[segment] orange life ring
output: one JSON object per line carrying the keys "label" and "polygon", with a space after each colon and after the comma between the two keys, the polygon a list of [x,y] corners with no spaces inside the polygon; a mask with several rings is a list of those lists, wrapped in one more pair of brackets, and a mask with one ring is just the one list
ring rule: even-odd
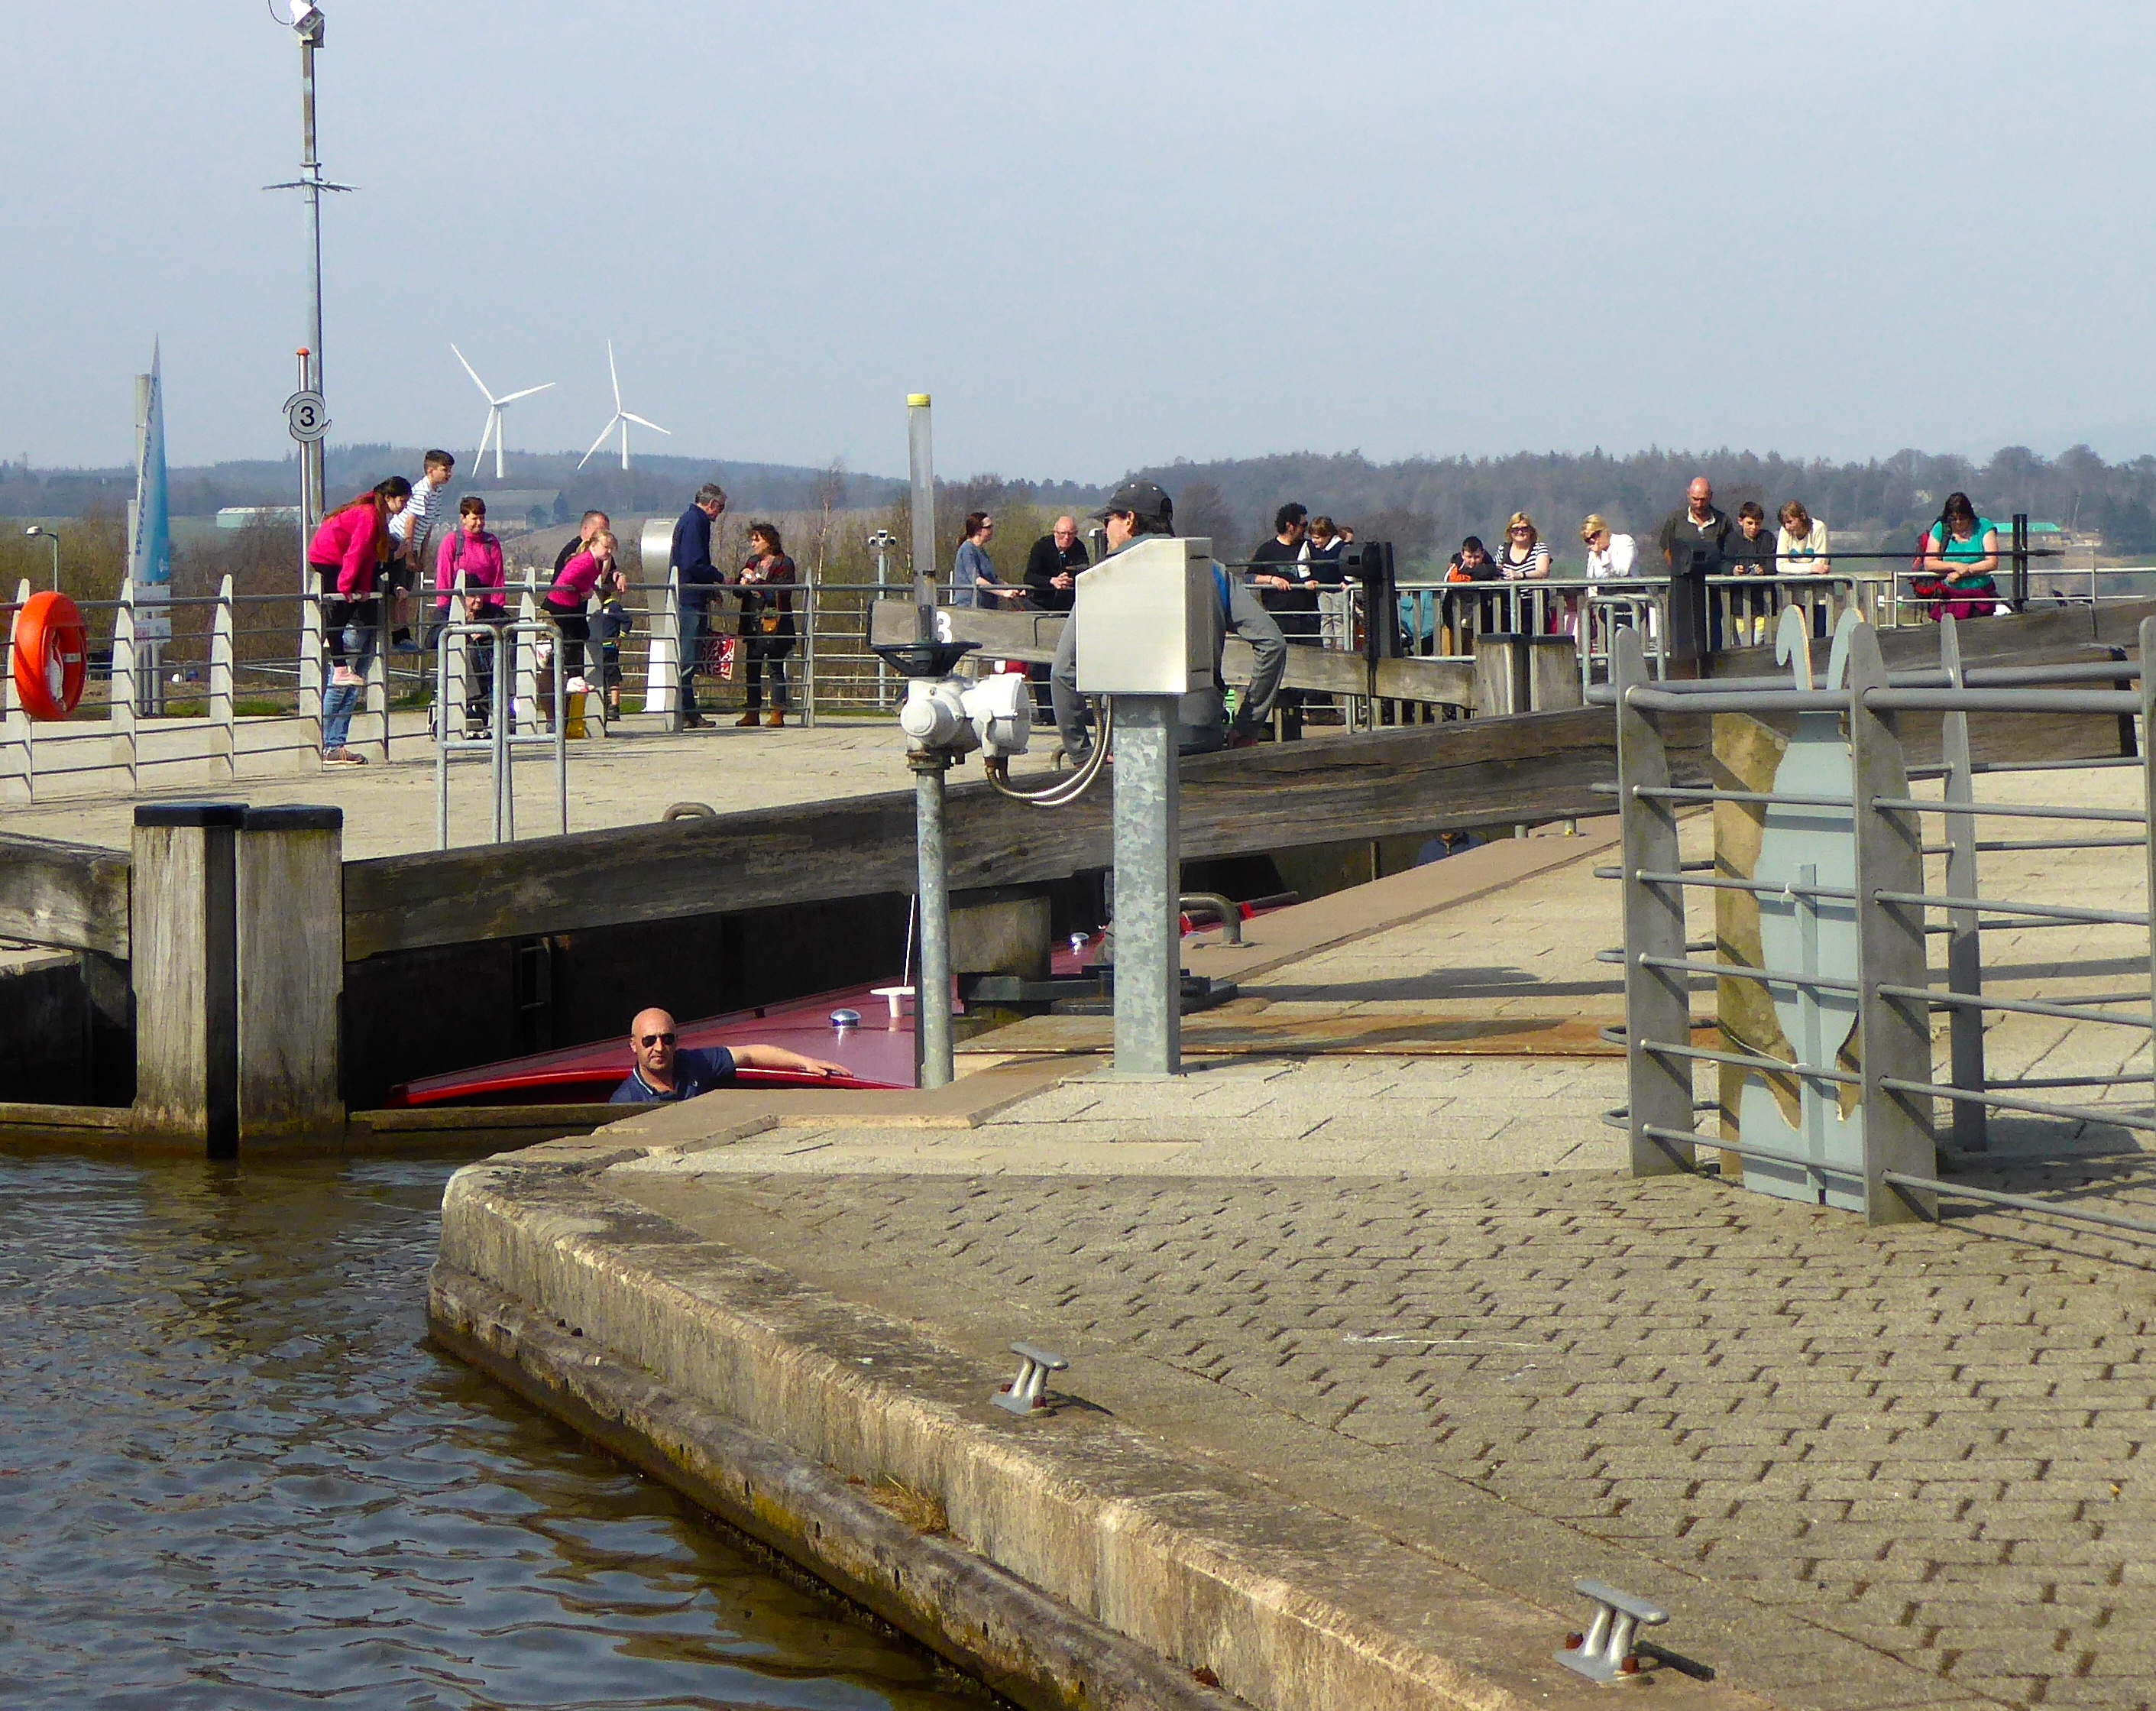
{"label": "orange life ring", "polygon": [[49,721],[65,719],[80,702],[86,680],[87,633],[79,610],[72,600],[63,593],[49,590],[34,593],[16,614],[13,637],[13,675],[19,701],[32,719]]}

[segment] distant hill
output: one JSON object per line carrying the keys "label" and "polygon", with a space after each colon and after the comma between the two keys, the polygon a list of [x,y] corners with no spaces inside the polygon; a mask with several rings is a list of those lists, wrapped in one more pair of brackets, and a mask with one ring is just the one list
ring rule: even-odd
{"label": "distant hill", "polygon": [[[1967,491],[1981,512],[2003,522],[2018,510],[2101,540],[2107,553],[2156,552],[2156,456],[2111,465],[2078,444],[2049,460],[2020,446],[2004,448],[1984,462],[1906,450],[1884,460],[1842,463],[1723,450],[1699,454],[1654,449],[1626,455],[1519,453],[1496,458],[1412,459],[1378,465],[1357,454],[1299,453],[1202,463],[1181,460],[1131,472],[1158,481],[1174,497],[1183,530],[1212,536],[1225,556],[1241,557],[1268,533],[1274,509],[1291,499],[1355,528],[1360,539],[1392,539],[1407,563],[1451,548],[1468,532],[1495,542],[1511,511],[1527,511],[1563,560],[1579,558],[1578,522],[1596,511],[1618,529],[1647,537],[1678,504],[1691,475],[1706,473],[1725,510],[1753,499],[1772,516],[1785,499],[1799,498],[1846,547],[1910,546],[1950,491]],[[727,489],[737,513],[814,511],[829,486],[835,508],[877,510],[903,502],[906,484],[896,478],[796,466],[639,454],[630,472],[597,457],[579,472],[575,453],[518,453],[510,456],[505,482],[462,467],[457,491],[549,492],[563,520],[595,506],[621,515],[665,514],[681,507],[700,482],[715,478]],[[128,470],[44,470],[0,464],[0,515],[79,516],[125,505],[133,485]],[[172,470],[172,509],[178,516],[208,516],[223,506],[289,503],[297,483],[296,465],[290,458]],[[1083,482],[1009,480],[988,474],[939,482],[939,522],[973,509],[1019,505],[1082,511],[1098,504],[1104,489]],[[331,493],[354,493],[388,473],[416,473],[420,448],[362,444],[329,449]]]}

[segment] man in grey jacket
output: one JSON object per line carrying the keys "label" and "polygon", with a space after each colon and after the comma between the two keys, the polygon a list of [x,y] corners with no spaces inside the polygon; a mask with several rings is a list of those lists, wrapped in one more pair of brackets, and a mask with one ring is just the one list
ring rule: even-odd
{"label": "man in grey jacket", "polygon": [[[1269,715],[1284,671],[1287,647],[1279,628],[1246,586],[1226,575],[1216,562],[1212,569],[1218,599],[1209,603],[1214,682],[1181,698],[1179,747],[1183,753],[1210,753],[1252,738]],[[1158,485],[1144,480],[1120,483],[1096,516],[1106,524],[1108,557],[1122,550],[1141,535],[1173,535],[1172,500]],[[1077,620],[1075,614],[1062,629],[1050,671],[1051,699],[1063,748],[1074,766],[1082,761],[1091,746],[1075,674]],[[1239,703],[1232,725],[1226,714],[1219,666],[1229,629],[1250,644],[1255,656],[1252,681]]]}

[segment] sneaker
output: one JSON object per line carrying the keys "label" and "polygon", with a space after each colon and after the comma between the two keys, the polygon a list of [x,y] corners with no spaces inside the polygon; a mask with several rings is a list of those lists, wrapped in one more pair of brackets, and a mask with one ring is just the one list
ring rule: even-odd
{"label": "sneaker", "polygon": [[710,728],[711,722],[699,712],[690,712],[683,717],[683,729],[702,729]]}
{"label": "sneaker", "polygon": [[331,678],[331,687],[356,687],[363,686],[364,680],[361,676],[346,666],[340,665],[333,670]]}
{"label": "sneaker", "polygon": [[392,651],[400,654],[419,654],[422,650],[418,644],[408,634],[393,639],[392,644]]}
{"label": "sneaker", "polygon": [[324,751],[323,763],[326,768],[352,768],[362,767],[367,763],[365,758],[346,748]]}

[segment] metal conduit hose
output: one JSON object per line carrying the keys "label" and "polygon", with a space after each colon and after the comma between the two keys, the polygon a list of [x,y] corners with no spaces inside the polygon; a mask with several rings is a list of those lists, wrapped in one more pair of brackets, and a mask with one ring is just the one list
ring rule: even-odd
{"label": "metal conduit hose", "polygon": [[1106,763],[1113,734],[1113,718],[1111,706],[1105,699],[1094,698],[1090,701],[1096,713],[1096,737],[1083,763],[1069,778],[1056,779],[1036,789],[1022,789],[1009,783],[1007,759],[999,756],[985,758],[984,767],[988,782],[998,794],[1034,808],[1045,809],[1064,807],[1077,800],[1096,781]]}

